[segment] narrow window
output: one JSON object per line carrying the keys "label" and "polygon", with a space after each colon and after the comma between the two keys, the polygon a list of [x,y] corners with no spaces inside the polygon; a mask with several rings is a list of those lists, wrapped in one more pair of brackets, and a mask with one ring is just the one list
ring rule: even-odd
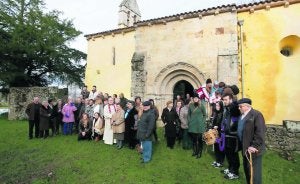
{"label": "narrow window", "polygon": [[115,47],[113,47],[112,50],[112,62],[114,66],[116,64],[115,57]]}

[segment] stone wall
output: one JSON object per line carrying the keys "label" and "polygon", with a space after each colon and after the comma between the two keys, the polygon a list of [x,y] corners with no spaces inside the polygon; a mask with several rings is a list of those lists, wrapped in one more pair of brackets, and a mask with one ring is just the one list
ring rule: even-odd
{"label": "stone wall", "polygon": [[[196,89],[205,84],[205,80],[208,78],[215,80],[223,81],[229,84],[238,84],[238,60],[237,23],[237,17],[236,12],[228,12],[214,15],[184,19],[157,24],[150,24],[137,27],[135,33],[135,53],[144,53],[143,65],[146,83],[142,97],[144,99],[153,99],[160,112],[165,106],[166,102],[173,99],[174,88],[179,81],[185,81],[189,83]],[[133,96],[141,93],[132,92]],[[135,71],[132,71],[132,75],[136,77]],[[135,81],[135,84],[140,85],[139,81]],[[227,71],[219,69],[224,67]],[[132,84],[132,89],[137,89]]]}
{"label": "stone wall", "polygon": [[17,88],[13,87],[15,88],[10,88],[9,99],[9,114],[8,119],[10,120],[14,120],[19,119],[19,120],[23,119],[27,119],[27,115],[25,114],[25,110],[28,104],[31,103],[34,97],[40,97],[40,101],[47,100],[50,98],[55,99],[67,99],[68,95],[68,90],[67,88],[61,89],[56,88],[58,87],[23,87]]}
{"label": "stone wall", "polygon": [[4,93],[1,93],[0,91],[0,106],[6,106],[7,104],[8,99],[8,95]]}
{"label": "stone wall", "polygon": [[287,121],[283,121],[283,125],[267,125],[266,140],[266,145],[269,149],[289,154],[293,152],[297,152],[300,153],[300,122],[298,121],[291,121],[285,120]]}
{"label": "stone wall", "polygon": [[134,53],[131,63],[132,68],[131,79],[131,96],[134,97],[138,96],[143,97],[145,92],[146,78],[146,73],[144,69],[144,64],[145,54],[141,53]]}

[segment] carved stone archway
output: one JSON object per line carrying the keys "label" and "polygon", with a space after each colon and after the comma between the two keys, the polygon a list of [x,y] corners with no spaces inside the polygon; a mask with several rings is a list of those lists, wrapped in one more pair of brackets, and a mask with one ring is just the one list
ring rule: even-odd
{"label": "carved stone archway", "polygon": [[173,88],[176,83],[181,80],[185,80],[192,84],[194,87],[198,87],[202,85],[201,84],[205,83],[205,75],[194,66],[190,64],[182,62],[178,62],[167,66],[163,68],[155,78],[154,85],[155,89],[154,93],[159,94],[169,94],[173,93]]}
{"label": "carved stone archway", "polygon": [[188,82],[195,88],[199,87],[200,86],[204,83],[205,83],[205,75],[199,70],[194,66],[190,64],[182,62],[178,62],[167,66],[162,69],[155,78],[153,92],[153,94],[156,94],[156,100],[160,110],[164,107],[166,102],[173,99],[173,91],[174,87],[178,81],[184,80]]}

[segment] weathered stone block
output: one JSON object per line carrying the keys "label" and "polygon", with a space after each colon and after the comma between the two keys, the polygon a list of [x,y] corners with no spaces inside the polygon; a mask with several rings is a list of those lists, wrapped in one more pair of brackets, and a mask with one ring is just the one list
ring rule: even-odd
{"label": "weathered stone block", "polygon": [[300,132],[300,123],[299,121],[295,121],[285,120],[284,122],[283,120],[283,125],[288,131],[293,132]]}

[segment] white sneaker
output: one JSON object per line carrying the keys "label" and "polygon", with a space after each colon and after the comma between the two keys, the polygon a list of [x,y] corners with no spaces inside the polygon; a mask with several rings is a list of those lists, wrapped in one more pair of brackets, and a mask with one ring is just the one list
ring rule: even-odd
{"label": "white sneaker", "polygon": [[215,166],[217,162],[215,161],[210,165]]}
{"label": "white sneaker", "polygon": [[214,166],[215,168],[219,168],[224,166],[223,165],[217,162]]}
{"label": "white sneaker", "polygon": [[240,177],[237,175],[229,172],[228,174],[223,177],[230,180],[238,179]]}
{"label": "white sneaker", "polygon": [[226,175],[230,173],[229,169],[224,169],[226,170],[221,170],[221,174],[222,173]]}

